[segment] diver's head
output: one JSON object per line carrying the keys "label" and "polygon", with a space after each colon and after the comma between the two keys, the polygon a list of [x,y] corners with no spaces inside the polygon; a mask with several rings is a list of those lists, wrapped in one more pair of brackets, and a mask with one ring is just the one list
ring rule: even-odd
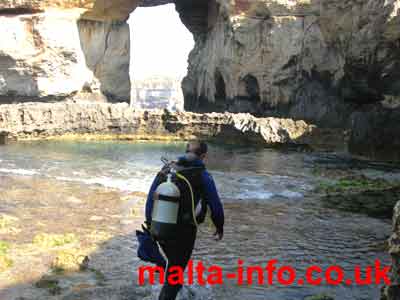
{"label": "diver's head", "polygon": [[204,160],[207,154],[208,148],[207,144],[205,142],[201,141],[192,141],[187,144],[186,151],[187,154],[192,154],[196,155],[199,159]]}

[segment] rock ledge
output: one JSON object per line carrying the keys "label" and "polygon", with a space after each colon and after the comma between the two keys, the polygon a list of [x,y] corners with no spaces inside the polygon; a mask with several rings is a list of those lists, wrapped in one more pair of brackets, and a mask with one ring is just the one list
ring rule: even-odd
{"label": "rock ledge", "polygon": [[312,144],[313,136],[320,133],[318,128],[303,121],[295,121],[290,119],[270,118],[256,118],[249,114],[215,113],[200,114],[185,112],[173,112],[157,110],[151,111],[135,110],[124,104],[59,102],[61,103],[28,103],[9,105],[0,105],[0,132],[7,133],[12,139],[23,140],[61,138],[119,139],[136,140],[188,140],[198,138],[207,140],[218,139],[225,143],[249,143],[265,145],[288,144]]}

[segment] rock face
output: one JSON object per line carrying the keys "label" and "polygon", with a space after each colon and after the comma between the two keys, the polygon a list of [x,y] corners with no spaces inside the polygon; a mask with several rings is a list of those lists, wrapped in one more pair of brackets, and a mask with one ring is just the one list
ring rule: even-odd
{"label": "rock face", "polygon": [[385,95],[399,95],[400,91],[399,69],[400,59],[400,13],[400,1],[312,0],[273,0],[261,1],[238,0],[234,1],[218,1],[216,20],[211,30],[205,35],[197,37],[195,48],[190,56],[189,74],[183,83],[186,109],[198,111],[248,111],[261,115],[274,114],[315,121],[320,124],[331,126],[344,126],[352,111],[359,105],[381,101]]}
{"label": "rock face", "polygon": [[15,102],[30,100],[54,100],[70,97],[84,97],[90,92],[92,100],[107,98],[111,101],[129,101],[130,90],[129,73],[129,27],[127,23],[85,21],[81,20],[77,23],[82,12],[73,10],[48,13],[25,14],[14,16],[0,16],[0,23],[2,27],[2,38],[0,42],[0,103]]}
{"label": "rock face", "polygon": [[97,21],[112,21],[116,20],[120,21],[124,21],[128,19],[129,15],[138,5],[139,1],[135,0],[115,0],[111,1],[97,0],[56,0],[58,1],[50,0],[6,0],[0,2],[0,11],[8,13],[18,13],[22,11],[47,11],[53,9],[70,9],[77,8],[82,10],[84,20],[85,19],[89,19]]}
{"label": "rock face", "polygon": [[152,111],[134,110],[126,104],[86,103],[63,102],[50,104],[42,103],[27,103],[15,105],[0,105],[0,130],[9,134],[11,138],[24,139],[42,139],[60,136],[93,134],[97,137],[110,135],[114,138],[135,139],[188,140],[198,138],[209,140],[220,139],[220,141],[236,143],[251,142],[263,145],[286,144],[304,144],[310,142],[316,128],[302,121],[295,121],[288,119],[266,118],[256,118],[248,114],[221,114],[217,113],[203,114],[180,112],[173,113],[159,110]]}
{"label": "rock face", "polygon": [[[129,76],[129,28],[126,22],[129,15],[138,5],[151,6],[174,3],[183,23],[192,33],[196,42],[194,50],[190,53],[188,74],[182,84],[186,110],[197,112],[248,112],[260,116],[289,117],[308,121],[324,127],[351,127],[352,113],[365,110],[365,105],[388,105],[398,105],[400,94],[400,0],[346,0],[148,0],[136,1],[70,0],[52,1],[7,0],[0,3],[0,23],[3,29],[0,44],[0,103],[28,101],[55,101],[67,98],[114,102],[129,102],[131,86]],[[361,146],[356,144],[361,139],[353,138],[352,148],[358,153]],[[357,126],[355,135],[362,131]]]}
{"label": "rock face", "polygon": [[385,288],[383,292],[382,300],[396,300],[400,299],[400,238],[400,200],[394,208],[392,228],[392,234],[389,240],[389,252],[392,256],[391,285]]}
{"label": "rock face", "polygon": [[400,161],[400,128],[399,124],[400,120],[400,109],[380,109],[369,112],[359,112],[354,114],[353,118],[352,131],[349,143],[349,149],[352,153],[381,160],[392,161]]}
{"label": "rock face", "polygon": [[[399,96],[400,92],[400,12],[400,0],[375,1],[337,0],[234,0],[199,0],[187,1],[183,0],[103,1],[99,0],[63,1],[7,0],[0,4],[1,23],[7,30],[0,46],[0,57],[2,64],[0,83],[0,95],[35,97],[66,97],[83,92],[83,98],[103,98],[112,102],[129,101],[129,31],[125,20],[138,5],[151,6],[174,3],[183,23],[194,35],[196,45],[190,56],[188,74],[183,83],[186,109],[201,112],[219,111],[248,112],[263,116],[271,115],[286,116],[309,120],[327,126],[345,127],[353,111],[365,104],[379,102],[385,98]],[[49,65],[50,61],[56,62],[54,69]],[[78,30],[74,24],[78,20]]]}
{"label": "rock face", "polygon": [[[0,103],[7,103],[29,101],[55,101],[67,98],[87,100],[115,102],[130,102],[131,86],[129,75],[130,47],[130,30],[126,21],[133,10],[139,5],[139,1],[104,1],[100,0],[84,1],[34,1],[22,0],[20,1],[1,1],[0,6],[0,23],[3,29],[2,38],[0,42]],[[183,23],[197,35],[207,30],[207,20],[208,6],[207,2],[196,0],[188,4],[184,1],[178,1],[177,10],[181,15]],[[168,1],[147,1],[143,6],[154,6],[168,3]]]}
{"label": "rock face", "polygon": [[83,86],[83,92],[92,96],[98,89],[101,95],[104,95],[109,102],[129,102],[131,89],[129,73],[130,49],[130,34],[129,25],[125,22],[120,21],[102,22],[83,20],[79,20],[78,23],[81,47],[85,57],[85,66],[91,70],[98,85],[94,85],[88,84]]}

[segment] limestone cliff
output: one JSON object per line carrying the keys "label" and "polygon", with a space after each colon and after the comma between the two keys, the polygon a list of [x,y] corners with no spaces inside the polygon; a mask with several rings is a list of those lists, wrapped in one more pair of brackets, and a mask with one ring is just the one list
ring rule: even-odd
{"label": "limestone cliff", "polygon": [[191,0],[119,0],[115,1],[89,0],[40,1],[36,0],[8,0],[0,2],[0,23],[3,29],[0,44],[0,103],[27,101],[55,101],[68,98],[114,102],[129,102],[131,86],[129,76],[129,28],[126,22],[129,15],[138,5],[151,6],[174,2],[183,24],[193,33],[196,43],[190,55],[188,74],[182,84],[186,110],[198,112],[224,111],[253,113],[258,116],[275,116],[302,119],[327,127],[351,127],[357,115],[352,113],[379,110],[381,101],[399,104],[400,94],[400,0]]}
{"label": "limestone cliff", "polygon": [[363,104],[379,102],[386,97],[398,97],[400,92],[399,72],[400,56],[400,0],[377,1],[337,0],[206,0],[151,0],[135,1],[66,0],[62,1],[8,0],[0,4],[1,23],[6,32],[0,45],[1,72],[0,81],[0,94],[10,96],[15,95],[33,97],[58,96],[62,97],[80,92],[98,94],[112,101],[129,101],[130,78],[127,73],[129,62],[129,34],[126,20],[131,12],[139,5],[150,6],[174,3],[183,23],[194,34],[196,45],[189,59],[190,65],[188,75],[183,83],[186,109],[197,111],[217,111],[250,112],[262,115],[282,115],[311,120],[324,125],[343,126],[353,111]]}
{"label": "limestone cliff", "polygon": [[400,1],[306,0],[224,1],[220,0],[214,26],[206,35],[199,36],[195,47],[190,57],[189,73],[183,84],[186,108],[198,111],[227,110],[234,111],[246,111],[262,114],[282,114],[297,118],[312,120],[323,125],[343,126],[352,112],[364,104],[379,102],[389,95],[399,96],[400,90],[399,68],[400,60],[400,12]]}
{"label": "limestone cliff", "polygon": [[80,20],[82,10],[56,10],[48,13],[19,14],[15,16],[5,15],[0,15],[0,22],[2,29],[2,37],[0,41],[0,103],[29,100],[55,100],[73,96],[78,97],[80,92],[83,99],[89,92],[93,100],[105,99],[105,95],[110,101],[128,101],[130,92],[129,71],[129,29],[128,24],[119,22],[100,22]]}
{"label": "limestone cliff", "polygon": [[130,13],[138,6],[139,2],[138,0],[115,0],[111,1],[97,0],[56,0],[58,1],[50,0],[5,0],[0,2],[0,11],[7,13],[14,13],[18,14],[22,11],[48,11],[52,9],[60,9],[64,10],[71,9],[81,9],[83,14],[83,18],[99,21],[116,21],[114,20],[123,21],[128,19]]}
{"label": "limestone cliff", "polygon": [[[139,5],[139,1],[109,1],[91,0],[75,1],[71,0],[59,1],[30,1],[26,0],[0,2],[0,23],[3,30],[0,42],[0,104],[27,101],[55,101],[67,98],[114,102],[130,102],[131,84],[129,76],[130,48],[130,37],[129,26],[126,22],[131,12]],[[177,8],[181,15],[183,23],[196,35],[206,30],[208,8],[207,1],[179,1]],[[142,5],[149,6],[164,4],[172,1],[150,1]]]}

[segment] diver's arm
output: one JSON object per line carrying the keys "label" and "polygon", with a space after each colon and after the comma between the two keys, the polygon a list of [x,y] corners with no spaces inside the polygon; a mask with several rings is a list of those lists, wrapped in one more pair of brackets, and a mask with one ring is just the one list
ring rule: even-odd
{"label": "diver's arm", "polygon": [[217,191],[215,183],[211,175],[205,170],[202,175],[202,179],[204,187],[204,196],[207,203],[210,208],[211,212],[211,218],[217,230],[217,233],[221,238],[223,234],[224,218],[224,213],[223,206]]}

